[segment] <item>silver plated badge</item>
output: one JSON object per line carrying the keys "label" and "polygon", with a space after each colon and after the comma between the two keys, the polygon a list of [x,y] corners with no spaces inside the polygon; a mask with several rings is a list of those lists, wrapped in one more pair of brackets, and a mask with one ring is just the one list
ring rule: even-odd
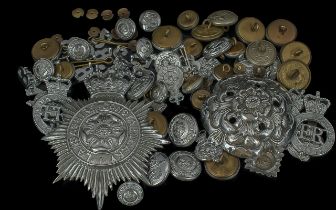
{"label": "silver plated badge", "polygon": [[98,210],[102,208],[104,198],[107,194],[109,187],[112,191],[113,186],[122,181],[134,181],[138,182],[147,177],[147,158],[156,148],[160,148],[163,140],[161,136],[147,123],[147,114],[151,103],[139,102],[115,102],[112,96],[105,95],[100,97],[94,97],[86,101],[73,101],[64,105],[63,122],[53,131],[42,139],[48,141],[59,157],[59,160],[57,173],[59,174],[55,181],[63,180],[79,180],[85,184],[92,192],[93,197],[97,199]]}
{"label": "silver plated badge", "polygon": [[174,145],[178,146],[179,147],[186,147],[191,145],[196,139],[199,131],[196,119],[191,115],[185,113],[181,113],[177,115],[173,117],[173,118],[169,124],[169,131],[168,131],[170,139]]}
{"label": "silver plated badge", "polygon": [[142,188],[138,183],[131,181],[123,183],[119,187],[117,193],[118,200],[124,205],[129,206],[133,206],[139,204],[142,200],[144,196],[144,193]]}
{"label": "silver plated badge", "polygon": [[165,182],[168,177],[170,173],[170,168],[169,159],[164,153],[160,152],[156,152],[150,157],[149,162],[149,166],[148,177],[149,183],[147,183],[151,186],[158,186]]}
{"label": "silver plated badge", "polygon": [[229,39],[225,37],[223,37],[223,38],[215,40],[211,42],[207,45],[204,48],[203,52],[204,56],[209,57],[214,57],[214,58],[219,56],[224,53],[232,47],[232,41]]}
{"label": "silver plated badge", "polygon": [[133,20],[129,18],[119,18],[115,26],[115,31],[119,38],[125,41],[129,40],[133,38],[136,32],[136,26]]}
{"label": "silver plated badge", "polygon": [[177,151],[173,153],[169,156],[169,157],[171,169],[171,174],[177,179],[183,181],[190,181],[194,180],[200,175],[202,170],[201,163],[197,159],[193,153],[185,151]]}
{"label": "silver plated badge", "polygon": [[151,32],[155,30],[155,29],[161,25],[161,19],[160,14],[153,10],[147,10],[143,12],[142,12],[139,18],[139,24],[142,29],[146,32]]}
{"label": "silver plated badge", "polygon": [[73,60],[79,61],[84,60],[90,57],[92,49],[92,47],[89,43],[89,42],[81,38],[75,37],[73,37],[69,40],[67,50],[69,57]]}
{"label": "silver plated badge", "polygon": [[37,60],[34,64],[33,68],[33,72],[35,76],[38,80],[43,81],[48,80],[54,73],[55,67],[54,69],[54,64],[48,59],[40,58],[42,59]]}
{"label": "silver plated badge", "polygon": [[139,56],[144,59],[150,58],[153,52],[153,48],[152,44],[150,40],[144,37],[138,39],[136,46],[136,51]]}
{"label": "silver plated badge", "polygon": [[[287,147],[294,123],[294,118],[292,112],[292,103],[288,92],[284,89],[276,82],[266,79],[251,78],[243,76],[235,76],[226,80],[218,82],[214,88],[213,95],[206,100],[202,110],[202,115],[204,126],[208,133],[210,141],[222,146],[224,150],[236,156],[243,158],[247,158],[251,160],[251,168],[255,167],[255,171],[262,173],[269,176],[275,176],[278,171],[278,167],[276,167],[281,159],[280,153]],[[267,153],[272,155],[272,163],[269,168],[259,167],[258,160],[262,155]]]}
{"label": "silver plated badge", "polygon": [[174,66],[181,67],[181,60],[178,54],[172,51],[164,51],[160,53],[156,56],[155,63],[154,63],[156,71],[158,72],[162,70],[163,69],[167,68],[169,66]]}

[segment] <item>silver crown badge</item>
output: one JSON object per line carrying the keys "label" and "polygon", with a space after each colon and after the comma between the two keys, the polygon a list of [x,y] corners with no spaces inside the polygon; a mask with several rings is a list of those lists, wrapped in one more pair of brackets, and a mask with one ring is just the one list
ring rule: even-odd
{"label": "silver crown badge", "polygon": [[123,98],[127,92],[132,84],[133,83],[131,78],[127,77],[127,75],[119,75],[113,74],[107,71],[103,73],[101,72],[94,72],[88,76],[89,77],[84,80],[84,83],[92,98],[98,94],[112,94],[121,95]]}
{"label": "silver crown badge", "polygon": [[326,112],[330,105],[330,101],[328,99],[324,98],[320,98],[320,93],[318,90],[316,93],[316,96],[309,94],[307,94],[304,98],[304,103],[306,111],[307,112],[311,112],[318,113],[322,115]]}
{"label": "silver crown badge", "polygon": [[71,86],[71,81],[67,79],[63,79],[59,77],[50,77],[45,83],[47,88],[48,94],[57,94],[67,96],[67,93],[69,89]]}

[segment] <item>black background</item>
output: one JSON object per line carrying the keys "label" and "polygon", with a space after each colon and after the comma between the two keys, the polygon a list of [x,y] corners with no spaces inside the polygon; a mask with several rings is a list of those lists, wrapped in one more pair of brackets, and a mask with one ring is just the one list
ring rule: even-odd
{"label": "black background", "polygon": [[[137,22],[140,13],[147,9],[153,9],[159,12],[162,18],[162,25],[171,24],[176,24],[176,19],[179,13],[187,9],[192,9],[198,12],[202,21],[212,12],[221,9],[233,10],[239,17],[252,16],[259,18],[265,25],[277,18],[285,18],[295,23],[298,29],[298,35],[297,39],[305,43],[310,47],[313,57],[311,65],[312,81],[306,93],[315,93],[318,89],[323,97],[327,97],[335,104],[334,50],[333,13],[329,12],[331,7],[320,1],[313,3],[299,3],[280,1],[261,2],[257,1],[193,1],[162,0],[151,3],[140,1],[47,1],[40,2],[30,1],[16,2],[10,7],[2,8],[11,14],[1,20],[13,26],[9,33],[4,28],[2,33],[7,37],[4,42],[10,46],[5,48],[10,50],[9,57],[6,61],[10,66],[2,70],[10,75],[4,79],[7,88],[3,91],[11,95],[9,104],[13,111],[4,114],[9,114],[5,124],[7,128],[3,130],[5,142],[10,142],[9,146],[3,148],[6,157],[2,171],[4,175],[9,175],[9,179],[3,180],[9,187],[5,192],[9,197],[6,201],[15,209],[22,206],[26,209],[96,209],[96,202],[91,196],[82,183],[65,181],[51,184],[56,177],[56,169],[57,157],[45,142],[39,140],[42,136],[34,126],[31,114],[31,108],[24,104],[28,99],[25,95],[24,89],[16,77],[16,68],[21,65],[32,67],[33,63],[30,53],[31,48],[37,40],[59,33],[66,39],[72,36],[87,37],[87,30],[92,26],[104,27],[110,30],[116,21],[116,15],[111,22],[104,22],[100,18],[96,20],[76,19],[71,16],[71,12],[74,8],[81,7],[85,9],[95,8],[101,11],[105,9],[112,9],[115,14],[120,7],[127,7],[131,12],[131,18]],[[335,148],[322,158],[312,158],[307,164],[292,157],[286,152],[282,162],[281,170],[277,178],[270,178],[252,173],[242,168],[236,179],[223,182],[215,180],[207,176],[204,171],[198,179],[192,182],[181,182],[170,176],[165,184],[156,188],[144,187],[145,196],[143,201],[138,205],[129,209],[155,209],[164,207],[171,208],[196,208],[203,204],[207,209],[246,208],[269,208],[280,207],[289,208],[293,206],[304,207],[318,206],[323,208],[334,203],[333,192],[335,185]],[[185,102],[179,107],[173,106],[165,113],[168,119],[180,112],[188,112],[193,113],[195,117],[199,117],[199,113],[188,108],[189,104]],[[116,199],[116,187],[105,200],[104,209],[111,209],[128,208],[121,205]],[[332,105],[325,116],[335,125],[335,115],[336,107]],[[139,37],[151,35],[141,32]],[[174,149],[171,145],[168,150]]]}

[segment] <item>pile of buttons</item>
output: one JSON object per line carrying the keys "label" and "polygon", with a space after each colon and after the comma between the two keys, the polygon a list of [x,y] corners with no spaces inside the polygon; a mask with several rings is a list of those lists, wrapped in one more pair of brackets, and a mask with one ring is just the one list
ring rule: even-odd
{"label": "pile of buttons", "polygon": [[[294,24],[284,19],[275,20],[266,27],[255,17],[246,17],[239,20],[236,14],[227,10],[214,11],[202,23],[196,11],[189,10],[182,12],[177,19],[177,26],[161,24],[161,18],[158,12],[151,10],[144,11],[139,17],[138,26],[130,17],[129,10],[118,12],[119,17],[112,31],[95,27],[90,28],[88,39],[74,37],[64,40],[60,34],[39,40],[32,48],[33,68],[19,67],[18,75],[25,87],[27,96],[34,98],[26,103],[32,107],[35,126],[45,135],[41,138],[48,143],[58,156],[56,183],[60,180],[71,180],[83,182],[97,202],[98,209],[102,208],[105,196],[117,185],[117,198],[123,205],[132,206],[143,200],[144,192],[141,185],[159,186],[171,175],[181,181],[194,181],[202,172],[202,162],[208,175],[219,180],[227,180],[236,176],[240,169],[240,161],[244,159],[244,169],[270,177],[276,178],[285,149],[294,157],[304,161],[326,154],[333,146],[335,139],[334,129],[324,115],[330,105],[329,100],[321,97],[319,91],[314,95],[304,93],[311,80],[309,65],[311,60],[310,49],[303,43],[296,40],[297,30]],[[179,113],[168,123],[163,113],[167,106],[178,105],[184,100],[191,100],[192,108],[200,111],[202,125],[189,113]],[[71,88],[82,83],[89,96],[84,100],[79,100],[71,94]],[[103,20],[112,20],[112,11],[107,10],[102,13]],[[175,149],[171,154],[165,154],[165,145],[172,143]],[[89,10],[86,16],[91,19],[98,17],[98,11]],[[84,16],[84,11],[78,9],[73,11],[74,17]],[[151,36],[138,38],[138,29]],[[194,147],[191,151],[185,147]]]}

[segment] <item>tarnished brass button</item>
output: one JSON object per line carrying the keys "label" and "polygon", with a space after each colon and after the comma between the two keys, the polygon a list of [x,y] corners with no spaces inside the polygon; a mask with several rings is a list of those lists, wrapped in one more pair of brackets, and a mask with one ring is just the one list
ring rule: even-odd
{"label": "tarnished brass button", "polygon": [[209,20],[207,20],[202,23],[202,24],[197,26],[193,29],[191,33],[194,38],[203,41],[211,41],[218,38],[222,36],[224,32],[223,28],[219,27],[213,26]]}
{"label": "tarnished brass button", "polygon": [[112,19],[114,15],[113,14],[112,10],[104,10],[101,12],[101,16],[103,20],[107,21]]}
{"label": "tarnished brass button", "polygon": [[97,18],[99,13],[98,14],[98,10],[94,9],[89,9],[88,11],[87,9],[86,17],[91,20],[96,19]]}
{"label": "tarnished brass button", "polygon": [[179,27],[183,30],[190,30],[197,26],[199,22],[199,16],[195,11],[191,10],[188,10],[184,11],[179,15],[177,19],[177,23],[178,27]]}
{"label": "tarnished brass button", "polygon": [[33,59],[36,60],[43,58],[49,59],[51,60],[55,58],[59,55],[60,51],[60,44],[55,39],[51,38],[45,38],[36,42],[32,48],[32,51],[31,51]]}
{"label": "tarnished brass button", "polygon": [[219,180],[228,180],[234,178],[238,173],[240,169],[240,162],[239,158],[236,157],[231,155],[226,152],[224,152],[221,157],[220,161],[219,162],[211,161],[207,161],[204,163],[205,169],[208,175],[213,178]]}
{"label": "tarnished brass button", "polygon": [[291,22],[287,20],[283,19],[279,19],[275,20],[269,24],[266,30],[266,38],[274,44],[280,46],[281,46],[290,42],[296,39],[297,35],[297,29],[295,25]]}
{"label": "tarnished brass button", "polygon": [[192,105],[195,109],[199,110],[201,109],[204,102],[210,95],[210,92],[206,90],[198,90],[194,92],[191,96],[191,101]]}
{"label": "tarnished brass button", "polygon": [[296,41],[294,41],[292,42],[287,44],[281,48],[280,53],[280,59],[284,62],[288,60],[294,59],[299,60],[308,65],[310,64],[311,60],[311,52],[309,48],[304,43]]}
{"label": "tarnished brass button", "polygon": [[159,112],[155,111],[152,111],[148,113],[148,121],[154,128],[154,129],[158,131],[158,133],[162,135],[162,136],[166,136],[168,131],[168,123],[166,117]]}
{"label": "tarnished brass button", "polygon": [[73,64],[70,64],[72,63],[65,61],[63,61],[57,64],[56,63],[54,75],[56,76],[60,75],[62,79],[70,79],[74,76],[75,70]]}
{"label": "tarnished brass button", "polygon": [[265,27],[263,23],[258,19],[253,17],[245,17],[238,22],[235,29],[236,29],[236,33],[239,39],[245,43],[249,43],[262,40],[265,36]]}
{"label": "tarnished brass button", "polygon": [[84,10],[81,8],[77,8],[72,11],[72,16],[75,18],[79,18],[83,16],[84,16]]}
{"label": "tarnished brass button", "polygon": [[288,89],[294,89],[292,88],[299,89],[305,89],[309,86],[311,79],[311,73],[309,68],[306,64],[301,61],[297,60],[289,60],[281,64],[277,73],[277,79],[282,85]]}
{"label": "tarnished brass button", "polygon": [[88,35],[91,37],[95,37],[93,38],[99,37],[100,33],[100,29],[97,27],[91,27],[88,32]]}
{"label": "tarnished brass button", "polygon": [[203,48],[202,43],[197,40],[193,38],[186,38],[183,43],[185,47],[187,54],[191,55],[195,57],[199,57],[201,55]]}
{"label": "tarnished brass button", "polygon": [[167,49],[173,49],[177,47],[181,44],[182,40],[182,34],[180,30],[176,27],[171,25],[167,25],[165,26],[160,26],[156,29],[154,31],[152,35],[152,38],[153,46],[160,50]]}
{"label": "tarnished brass button", "polygon": [[214,68],[213,75],[217,80],[222,80],[227,78],[233,75],[234,72],[233,71],[232,67],[228,64],[221,64],[219,65]]}
{"label": "tarnished brass button", "polygon": [[234,46],[232,46],[227,52],[226,51],[224,55],[229,58],[236,58],[240,55],[244,54],[246,49],[246,48],[245,44],[239,41],[237,41]]}

